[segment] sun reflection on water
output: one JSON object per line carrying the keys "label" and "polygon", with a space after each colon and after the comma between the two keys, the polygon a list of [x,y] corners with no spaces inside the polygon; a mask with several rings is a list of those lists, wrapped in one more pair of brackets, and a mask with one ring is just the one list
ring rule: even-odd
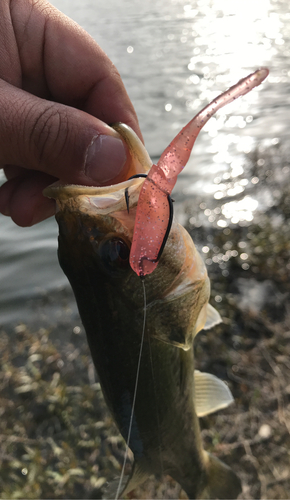
{"label": "sun reflection on water", "polygon": [[[187,122],[186,118],[192,111],[192,116],[223,91],[258,66],[268,65],[284,43],[283,24],[280,16],[274,10],[274,6],[271,0],[260,2],[232,0],[202,0],[183,2],[179,0],[171,0],[172,5],[181,7],[178,17],[183,21],[183,28],[180,32],[180,42],[186,38],[187,54],[187,75],[181,83],[175,95],[177,101],[170,110],[176,118],[171,124],[172,129],[179,130]],[[263,127],[258,128],[257,119],[262,113],[260,96],[261,88],[257,88],[251,93],[219,110],[209,121],[198,139],[186,170],[193,173],[198,163],[198,154],[208,155],[210,159],[206,175],[202,170],[198,173],[203,176],[205,192],[211,192],[217,200],[227,196],[233,196],[243,193],[246,179],[232,186],[213,185],[209,186],[211,175],[221,174],[229,172],[232,178],[242,175],[241,166],[233,168],[234,157],[240,154],[238,160],[255,149],[259,135],[263,134]],[[196,189],[187,185],[184,191],[188,195]],[[184,103],[188,114],[184,114]]]}
{"label": "sun reflection on water", "polygon": [[[272,42],[281,46],[284,42],[281,31],[281,22],[278,15],[271,11],[271,2],[267,0],[260,2],[232,0],[219,0],[212,2],[201,0],[196,3],[194,7],[189,2],[183,6],[183,15],[185,19],[192,20],[192,34],[195,46],[201,50],[195,52],[189,63],[188,68],[194,71],[197,65],[203,64],[203,73],[209,72],[211,64],[218,65],[220,69],[219,82],[228,81],[228,73],[225,78],[222,74],[230,69],[230,78],[234,80],[240,76],[240,67],[254,67],[258,62],[268,58],[268,51],[276,52]],[[194,8],[197,4],[198,9]]]}
{"label": "sun reflection on water", "polygon": [[246,196],[242,199],[237,201],[231,201],[222,205],[221,209],[223,214],[225,218],[230,220],[234,224],[235,224],[241,221],[245,221],[249,222],[253,220],[254,216],[253,214],[258,207],[258,201],[250,196]]}

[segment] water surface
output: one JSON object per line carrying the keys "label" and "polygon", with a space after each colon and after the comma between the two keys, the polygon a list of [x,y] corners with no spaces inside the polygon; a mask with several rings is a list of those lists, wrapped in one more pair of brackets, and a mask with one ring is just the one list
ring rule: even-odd
{"label": "water surface", "polygon": [[[198,111],[218,94],[260,66],[268,66],[271,72],[266,82],[259,88],[218,112],[205,127],[194,148],[194,152],[177,186],[175,196],[178,201],[194,200],[196,194],[220,200],[230,196],[232,205],[224,207],[224,212],[215,221],[222,229],[229,224],[238,224],[242,213],[251,218],[263,203],[262,196],[242,197],[247,185],[252,182],[244,168],[244,156],[258,149],[285,143],[288,139],[289,94],[290,18],[287,2],[266,0],[262,2],[222,0],[179,1],[175,0],[122,1],[110,0],[103,1],[53,0],[53,4],[85,28],[102,47],[118,68],[137,112],[147,148],[153,159],[157,159],[173,137]],[[56,257],[57,239],[56,223],[53,218],[32,228],[18,228],[7,218],[1,216],[0,270],[1,274],[0,291],[1,325],[12,325],[22,321],[29,322],[33,320],[56,323],[63,317],[63,304],[58,298],[68,291],[68,282],[60,270]],[[68,300],[67,315],[75,314],[75,305]]]}

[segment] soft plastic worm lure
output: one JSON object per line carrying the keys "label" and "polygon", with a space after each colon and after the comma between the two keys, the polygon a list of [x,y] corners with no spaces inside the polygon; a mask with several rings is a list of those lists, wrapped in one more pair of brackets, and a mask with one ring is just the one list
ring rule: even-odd
{"label": "soft plastic worm lure", "polygon": [[157,164],[152,166],[141,189],[137,207],[133,238],[130,254],[130,265],[140,278],[151,273],[156,268],[167,239],[170,230],[172,219],[172,207],[170,195],[180,173],[188,161],[192,149],[199,132],[209,119],[216,111],[237,98],[248,93],[255,87],[261,84],[270,71],[266,68],[261,68],[240,81],[215,99],[195,116],[179,133],[165,150],[161,156]]}

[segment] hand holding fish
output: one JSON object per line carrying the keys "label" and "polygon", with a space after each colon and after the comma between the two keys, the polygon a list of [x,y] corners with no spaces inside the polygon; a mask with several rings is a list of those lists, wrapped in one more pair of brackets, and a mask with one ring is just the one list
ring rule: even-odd
{"label": "hand holding fish", "polygon": [[179,133],[164,151],[157,164],[152,166],[142,187],[138,203],[132,244],[130,254],[130,263],[133,270],[141,277],[151,273],[156,268],[169,232],[172,220],[170,195],[180,173],[188,161],[192,149],[199,132],[207,122],[219,109],[241,96],[246,94],[256,86],[260,85],[270,72],[265,68],[261,68],[240,81],[216,98],[193,118]]}
{"label": "hand holding fish", "polygon": [[119,135],[106,124],[118,121],[127,123],[141,136],[136,115],[117,70],[95,41],[82,29],[45,0],[34,2],[30,0],[0,0],[0,102],[1,110],[0,133],[0,166],[4,171],[8,180],[0,189],[0,212],[9,216],[20,226],[32,225],[52,215],[55,210],[55,203],[41,195],[46,186],[59,179],[64,183],[103,185],[119,182],[127,176],[127,149]]}

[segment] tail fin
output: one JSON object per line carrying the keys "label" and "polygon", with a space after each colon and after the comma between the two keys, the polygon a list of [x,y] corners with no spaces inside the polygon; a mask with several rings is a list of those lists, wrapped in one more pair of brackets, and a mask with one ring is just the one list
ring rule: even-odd
{"label": "tail fin", "polygon": [[241,492],[242,491],[241,482],[239,478],[231,468],[212,455],[207,453],[205,458],[207,463],[208,477],[208,487],[204,490],[205,496],[201,495],[200,499],[201,498],[220,499],[236,499]]}

